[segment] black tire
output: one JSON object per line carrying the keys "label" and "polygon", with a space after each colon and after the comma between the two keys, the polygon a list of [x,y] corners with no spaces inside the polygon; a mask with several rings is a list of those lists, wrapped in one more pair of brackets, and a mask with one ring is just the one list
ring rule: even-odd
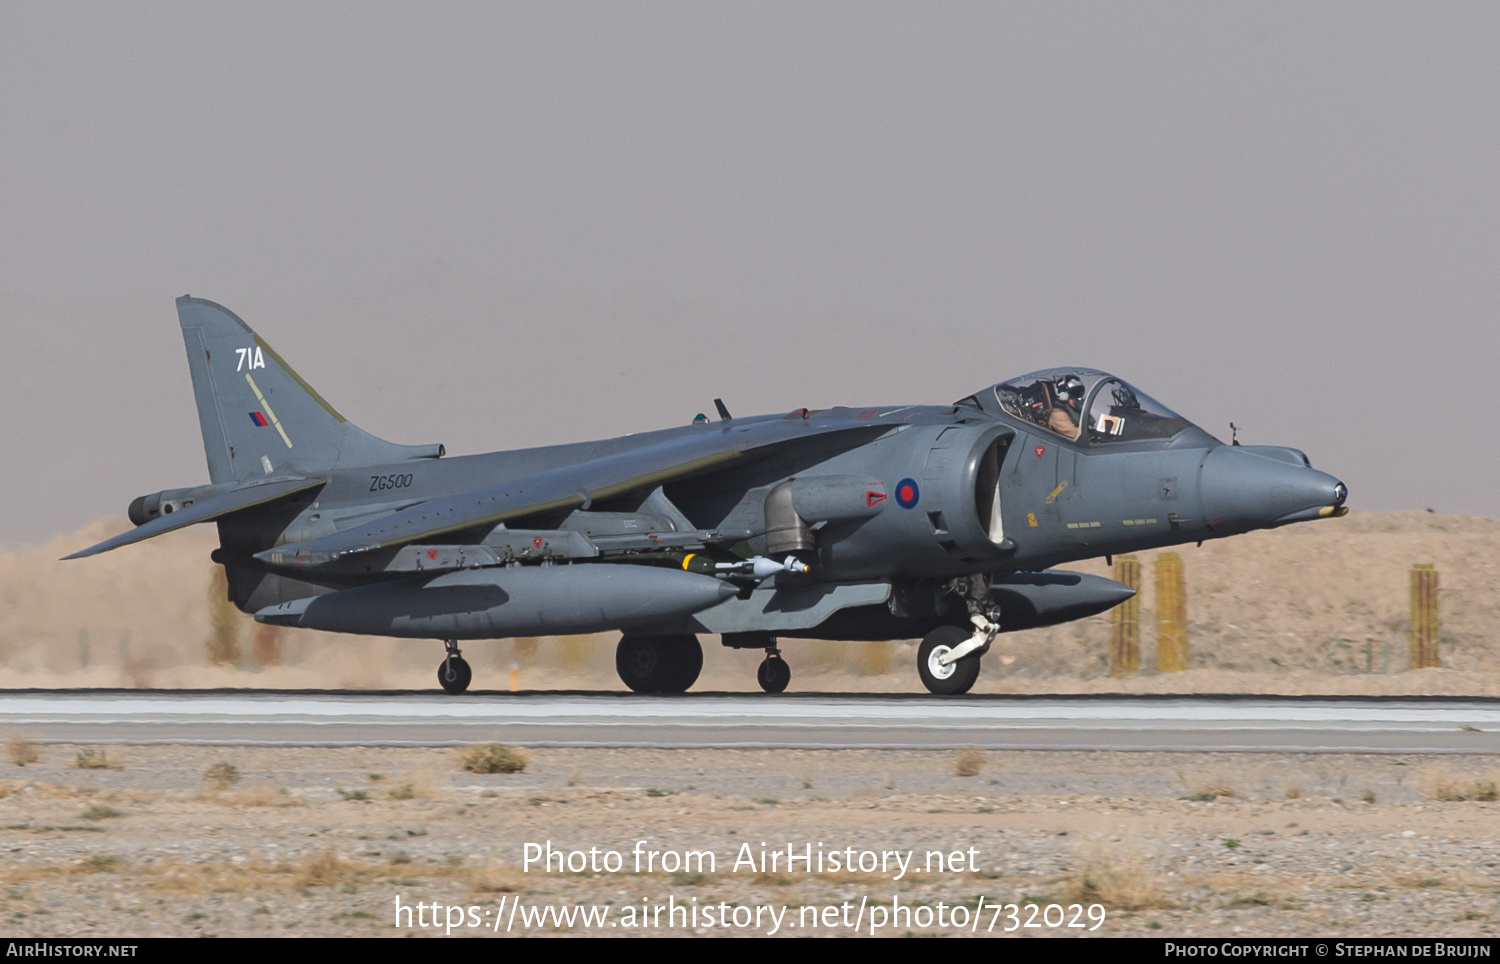
{"label": "black tire", "polygon": [[662,645],[664,637],[623,636],[617,646],[616,659],[617,673],[622,681],[632,691],[640,693],[659,693],[667,676],[666,669],[670,658],[666,647]]}
{"label": "black tire", "polygon": [[472,679],[472,671],[470,665],[461,657],[452,657],[441,663],[438,669],[438,680],[443,689],[450,694],[457,695],[466,691]]}
{"label": "black tire", "polygon": [[779,656],[768,656],[760,664],[757,671],[757,680],[762,689],[768,693],[775,694],[784,692],[789,684],[791,677],[791,671],[789,665]]}
{"label": "black tire", "polygon": [[632,691],[642,693],[683,693],[696,682],[703,666],[703,651],[695,635],[678,636],[623,636],[617,647],[616,668],[621,679]]}
{"label": "black tire", "polygon": [[660,692],[667,693],[682,693],[687,691],[697,680],[701,672],[704,660],[702,646],[694,635],[663,637],[669,655],[666,670],[666,677],[663,681]]}
{"label": "black tire", "polygon": [[923,685],[932,693],[938,695],[958,695],[968,692],[976,682],[980,671],[980,659],[977,654],[968,656],[945,668],[938,665],[937,658],[970,638],[971,632],[961,627],[946,625],[935,629],[925,636],[918,650],[918,669]]}

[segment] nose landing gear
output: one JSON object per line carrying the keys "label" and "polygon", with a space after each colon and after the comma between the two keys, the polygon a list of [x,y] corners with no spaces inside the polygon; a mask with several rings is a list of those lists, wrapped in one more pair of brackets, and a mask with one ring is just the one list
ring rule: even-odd
{"label": "nose landing gear", "polygon": [[472,671],[470,666],[462,657],[455,639],[444,640],[447,656],[438,668],[438,680],[443,689],[450,694],[457,695],[466,691],[472,679]]}
{"label": "nose landing gear", "polygon": [[946,625],[937,627],[925,636],[918,650],[918,671],[924,686],[932,693],[938,695],[956,695],[968,692],[977,680],[980,669],[980,657],[988,651],[993,640],[1000,631],[1000,611],[994,607],[991,591],[992,584],[988,575],[958,577],[950,581],[948,590],[963,599],[971,622],[975,628],[972,634],[960,626]]}
{"label": "nose landing gear", "polygon": [[977,680],[980,669],[980,658],[977,654],[950,660],[950,655],[970,639],[970,634],[960,626],[943,625],[928,633],[919,646],[918,655],[918,669],[923,685],[932,693],[938,695],[956,695],[968,692]]}

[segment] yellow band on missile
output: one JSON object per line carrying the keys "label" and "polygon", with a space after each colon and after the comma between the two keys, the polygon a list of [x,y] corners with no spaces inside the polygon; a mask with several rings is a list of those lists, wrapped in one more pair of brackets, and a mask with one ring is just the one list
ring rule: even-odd
{"label": "yellow band on missile", "polygon": [[690,553],[683,559],[682,567],[684,570],[688,570],[691,559],[697,554],[693,553]]}

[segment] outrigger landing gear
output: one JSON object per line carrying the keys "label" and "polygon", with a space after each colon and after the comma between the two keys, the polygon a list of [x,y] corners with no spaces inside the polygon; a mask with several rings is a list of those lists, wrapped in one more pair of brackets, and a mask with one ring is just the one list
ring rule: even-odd
{"label": "outrigger landing gear", "polygon": [[470,666],[462,657],[455,639],[448,639],[444,640],[447,656],[438,668],[438,679],[441,686],[447,693],[456,695],[465,692],[472,680],[472,671]]}
{"label": "outrigger landing gear", "polygon": [[765,692],[775,694],[784,692],[789,684],[792,672],[776,647],[768,647],[767,655],[757,669],[757,681]]}
{"label": "outrigger landing gear", "polygon": [[735,649],[764,649],[766,656],[757,669],[757,681],[765,692],[774,694],[784,692],[789,684],[792,672],[783,658],[775,637],[767,631],[753,631],[721,634],[721,641],[724,646]]}

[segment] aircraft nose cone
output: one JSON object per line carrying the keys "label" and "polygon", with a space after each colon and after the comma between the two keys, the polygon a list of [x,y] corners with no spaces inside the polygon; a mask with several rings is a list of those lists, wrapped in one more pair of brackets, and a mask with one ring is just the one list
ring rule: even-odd
{"label": "aircraft nose cone", "polygon": [[1347,487],[1340,480],[1302,464],[1269,456],[1239,451],[1232,447],[1224,446],[1213,450],[1205,460],[1200,478],[1200,495],[1208,523],[1216,530],[1246,530],[1266,528],[1344,514],[1343,506],[1348,494]]}

